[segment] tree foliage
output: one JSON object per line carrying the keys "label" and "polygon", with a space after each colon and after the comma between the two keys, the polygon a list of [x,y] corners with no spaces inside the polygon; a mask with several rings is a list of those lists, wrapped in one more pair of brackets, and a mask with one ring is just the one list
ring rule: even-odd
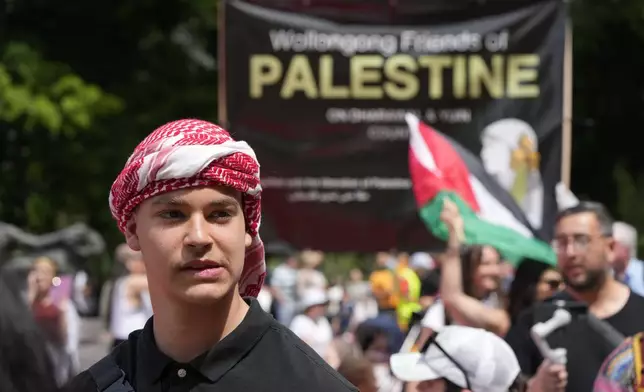
{"label": "tree foliage", "polygon": [[644,195],[644,174],[641,172],[634,174],[630,173],[623,164],[618,164],[614,170],[614,179],[618,192],[614,210],[617,216],[622,217],[635,227],[639,228],[638,233],[640,241],[638,243],[638,256],[644,255],[644,208],[639,207]]}
{"label": "tree foliage", "polygon": [[144,136],[163,123],[182,117],[197,117],[216,121],[216,14],[217,2],[208,0],[168,0],[162,6],[152,1],[133,2],[99,0],[91,2],[72,0],[62,4],[32,0],[6,2],[0,45],[4,50],[0,63],[0,163],[2,170],[0,193],[0,219],[37,232],[45,232],[82,220],[104,233],[112,246],[122,239],[111,218],[107,203],[109,189],[114,178],[135,146]]}
{"label": "tree foliage", "polygon": [[89,130],[95,118],[118,113],[122,106],[121,101],[112,95],[105,94],[99,86],[86,83],[65,65],[46,61],[41,58],[40,54],[24,43],[11,42],[5,48],[0,65],[0,120],[7,123],[20,124],[24,132],[31,133],[38,127],[45,128],[54,138],[62,135],[73,138],[77,132]]}
{"label": "tree foliage", "polygon": [[[643,187],[627,188],[629,183],[621,173],[630,173],[637,180],[644,168],[640,144],[636,142],[638,131],[644,121],[644,112],[641,108],[644,102],[644,2],[640,0],[571,0],[571,9],[574,31],[574,112],[572,190],[583,197],[605,203],[617,217],[638,224],[639,231],[644,231],[644,221],[634,222],[644,209],[635,200],[644,198]],[[620,207],[624,201],[624,194],[637,194],[630,199],[628,208]]]}
{"label": "tree foliage", "polygon": [[0,215],[5,220],[35,230],[50,230],[65,222],[68,214],[78,212],[79,203],[85,196],[76,191],[78,187],[62,188],[65,183],[64,175],[84,174],[79,172],[77,166],[87,154],[82,145],[80,134],[92,132],[94,123],[100,118],[118,114],[122,108],[122,101],[113,95],[105,93],[99,86],[85,82],[65,65],[44,60],[39,53],[24,43],[12,42],[5,46],[0,62],[0,119],[3,123],[0,144],[5,147],[0,151],[0,159],[2,163],[2,185],[0,189]]}

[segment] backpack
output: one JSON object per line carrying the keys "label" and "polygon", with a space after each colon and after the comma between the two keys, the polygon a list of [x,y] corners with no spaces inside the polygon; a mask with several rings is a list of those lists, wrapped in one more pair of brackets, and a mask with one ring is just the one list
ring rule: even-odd
{"label": "backpack", "polygon": [[110,354],[105,357],[88,369],[88,371],[96,383],[98,392],[136,392],[127,379],[124,371],[117,364],[114,357]]}
{"label": "backpack", "polygon": [[642,362],[644,351],[644,333],[640,332],[624,342],[606,358],[597,376],[593,391],[598,392],[608,390],[638,392],[644,392],[644,382]]}
{"label": "backpack", "polygon": [[644,346],[643,342],[644,338],[644,333],[641,332],[633,336],[632,342],[633,352],[633,362],[635,379],[635,383],[634,387],[636,392],[644,392],[644,376],[643,374],[644,370],[642,362],[644,358]]}

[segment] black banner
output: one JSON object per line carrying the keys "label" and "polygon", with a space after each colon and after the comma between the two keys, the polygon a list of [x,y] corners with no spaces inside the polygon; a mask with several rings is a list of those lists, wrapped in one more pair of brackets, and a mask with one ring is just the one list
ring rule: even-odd
{"label": "black banner", "polygon": [[224,11],[225,54],[220,67],[224,84],[227,125],[235,138],[248,141],[259,155],[263,188],[263,235],[267,241],[282,241],[297,247],[311,247],[328,251],[373,251],[391,248],[415,249],[431,247],[432,238],[417,218],[408,172],[408,131],[403,119],[405,112],[416,112],[422,119],[480,156],[486,167],[517,200],[534,226],[548,232],[556,207],[553,188],[560,180],[564,37],[566,14],[565,5],[559,1],[503,3],[503,8],[494,2],[461,12],[426,10],[422,13],[388,11],[389,22],[374,16],[369,24],[369,12],[354,11],[373,2],[352,0],[345,11],[341,7],[292,11],[227,0]]}

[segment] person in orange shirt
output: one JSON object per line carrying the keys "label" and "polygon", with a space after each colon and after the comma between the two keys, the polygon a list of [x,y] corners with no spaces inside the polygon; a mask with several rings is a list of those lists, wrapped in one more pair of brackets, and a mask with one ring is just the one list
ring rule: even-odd
{"label": "person in orange shirt", "polygon": [[391,268],[393,259],[390,253],[386,252],[378,252],[376,255],[376,268],[371,274],[369,279],[373,295],[378,303],[379,313],[390,313],[394,315],[399,301],[397,285],[397,276],[396,271]]}

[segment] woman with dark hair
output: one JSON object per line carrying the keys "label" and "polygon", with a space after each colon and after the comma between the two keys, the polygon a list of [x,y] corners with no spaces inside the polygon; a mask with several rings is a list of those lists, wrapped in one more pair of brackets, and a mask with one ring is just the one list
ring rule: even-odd
{"label": "woman with dark hair", "polygon": [[501,284],[501,255],[494,247],[483,245],[472,245],[461,250],[453,261],[454,255],[445,254],[438,258],[444,264],[442,270],[447,270],[447,275],[441,271],[439,296],[436,301],[427,311],[421,323],[424,328],[418,343],[421,346],[431,334],[446,325],[457,324],[484,328],[500,334],[504,333],[507,317],[504,309],[504,301]]}
{"label": "woman with dark hair", "polygon": [[468,296],[480,300],[484,303],[497,308],[502,304],[501,275],[500,262],[501,264],[501,256],[497,250],[491,246],[481,245],[475,245],[465,248],[460,257],[462,266],[461,270],[461,274],[463,293]]}
{"label": "woman with dark hair", "polygon": [[452,202],[446,199],[441,214],[441,222],[447,227],[449,234],[447,250],[440,256],[441,274],[438,300],[427,310],[421,322],[421,332],[416,342],[416,347],[422,347],[434,333],[438,332],[444,327],[451,324],[481,328],[503,337],[510,326],[510,319],[506,310],[501,288],[501,256],[495,248],[487,245],[473,245],[463,248],[463,224],[457,206]]}
{"label": "woman with dark hair", "polygon": [[441,264],[441,272],[440,295],[449,319],[455,324],[485,329],[500,336],[504,336],[510,325],[510,319],[500,294],[501,290],[501,257],[498,251],[491,246],[483,245],[470,246],[465,253],[461,255],[464,235],[463,221],[456,205],[449,200],[445,200],[440,218],[449,231],[448,246],[442,257]]}
{"label": "woman with dark hair", "polygon": [[[500,270],[501,256],[493,247],[480,245],[473,245],[462,250],[456,260],[446,260],[448,264],[443,266],[441,273],[441,283],[438,299],[429,307],[420,324],[422,328],[416,346],[420,347],[427,341],[432,334],[441,330],[444,326],[454,324],[483,328],[503,336],[509,325],[509,319],[505,308],[504,299],[501,288]],[[449,254],[442,257],[449,258]]]}
{"label": "woman with dark hair", "polygon": [[537,301],[542,301],[550,297],[563,288],[563,280],[561,274],[553,267],[541,262],[529,259],[526,259],[521,261],[515,272],[514,279],[510,287],[508,298],[508,312],[512,323],[514,323],[521,312],[530,307]]}
{"label": "woman with dark hair", "polygon": [[45,342],[39,327],[35,323],[30,310],[20,296],[18,289],[7,276],[0,274],[0,392],[57,392],[56,382]]}

